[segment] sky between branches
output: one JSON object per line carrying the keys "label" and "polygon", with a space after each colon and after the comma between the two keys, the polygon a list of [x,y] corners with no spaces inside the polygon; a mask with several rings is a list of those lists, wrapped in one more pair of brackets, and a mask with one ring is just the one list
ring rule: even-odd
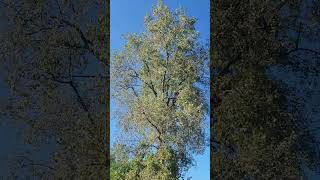
{"label": "sky between branches", "polygon": [[[111,54],[116,51],[120,51],[125,42],[122,36],[129,33],[141,33],[144,29],[144,17],[146,14],[151,12],[152,6],[155,6],[157,4],[157,0],[148,1],[140,0],[133,1],[127,0],[111,0],[110,5],[111,12],[110,15],[110,48]],[[182,7],[186,12],[188,16],[194,17],[197,19],[196,28],[200,35],[200,42],[204,44],[209,42],[210,32],[210,0],[202,0],[196,2],[192,0],[173,0],[175,1],[164,0],[164,4],[168,6],[172,10]],[[191,168],[186,175],[187,178],[191,176],[193,180],[194,179],[209,180],[210,167],[209,148],[207,146],[205,153],[202,155],[195,156],[196,164],[197,166]],[[116,136],[120,131],[117,129],[113,111],[115,108],[115,104],[111,96],[110,124],[111,128],[110,130],[111,144],[114,142]],[[206,129],[207,134],[209,135],[209,115],[206,119],[207,124]],[[206,96],[208,102],[210,93],[208,88]]]}

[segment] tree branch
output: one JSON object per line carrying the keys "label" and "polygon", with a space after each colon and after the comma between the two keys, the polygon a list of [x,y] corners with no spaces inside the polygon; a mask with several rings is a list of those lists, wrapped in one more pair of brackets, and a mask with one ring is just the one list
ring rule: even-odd
{"label": "tree branch", "polygon": [[151,121],[148,117],[146,113],[143,111],[143,113],[146,117],[146,119],[151,125],[151,126],[155,128],[158,133],[159,134],[157,138],[159,139],[161,145],[163,142],[163,141],[161,137],[162,133],[158,127],[153,123]]}
{"label": "tree branch", "polygon": [[313,49],[303,48],[297,48],[293,49],[287,52],[287,56],[288,55],[297,51],[305,51],[318,55],[320,55],[320,52],[319,51],[311,50]]}
{"label": "tree branch", "polygon": [[75,93],[77,97],[77,99],[81,106],[87,114],[89,119],[90,119],[91,123],[94,123],[94,121],[91,116],[88,108],[84,102],[84,101],[80,95],[80,94],[73,81],[65,81],[57,79],[52,73],[48,72],[52,77],[53,78],[47,78],[49,79],[56,82],[65,84],[69,84],[71,86]]}
{"label": "tree branch", "polygon": [[134,69],[130,68],[128,69],[134,72],[134,75],[130,74],[129,75],[129,76],[140,79],[140,80],[150,88],[156,97],[157,97],[157,93],[155,89],[153,84],[151,83],[153,82],[150,82],[151,84],[148,83],[143,80],[140,76]]}
{"label": "tree branch", "polygon": [[138,94],[135,90],[133,86],[129,87],[132,89],[135,96],[138,97]]}
{"label": "tree branch", "polygon": [[320,55],[320,52],[318,51],[306,48],[301,48],[299,47],[300,43],[301,36],[302,30],[302,24],[300,21],[299,28],[297,38],[295,42],[295,48],[287,52],[286,55],[290,55],[292,53],[299,51],[304,51],[318,55]]}
{"label": "tree branch", "polygon": [[56,169],[48,165],[47,165],[40,163],[34,163],[34,160],[31,159],[27,157],[22,155],[19,155],[16,157],[21,158],[30,162],[29,164],[22,165],[22,167],[27,166],[39,166],[47,168],[52,170],[56,170]]}
{"label": "tree branch", "polygon": [[76,94],[76,95],[78,99],[78,101],[86,112],[88,112],[89,111],[87,106],[85,104],[82,98],[79,93],[79,92],[73,82],[71,80],[70,85],[73,89]]}

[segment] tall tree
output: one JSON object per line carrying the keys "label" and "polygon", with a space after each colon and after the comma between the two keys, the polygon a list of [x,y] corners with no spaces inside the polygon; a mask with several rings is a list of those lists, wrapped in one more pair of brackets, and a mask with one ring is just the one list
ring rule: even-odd
{"label": "tall tree", "polygon": [[[0,49],[1,57],[1,66],[5,69],[3,75],[12,91],[9,103],[1,107],[7,118],[21,127],[21,132],[24,142],[31,148],[21,152],[17,152],[12,171],[14,176],[18,176],[23,172],[27,172],[24,177],[28,178],[33,177],[41,179],[53,178],[72,179],[99,179],[108,176],[108,144],[109,140],[108,133],[108,95],[108,39],[109,35],[108,24],[109,4],[105,1],[63,0],[34,1],[22,0],[4,0],[0,2],[1,10],[1,40],[2,44]],[[37,158],[33,155],[45,144],[50,144],[49,158]]]}
{"label": "tall tree", "polygon": [[298,105],[291,103],[297,100],[295,95],[282,83],[272,80],[267,72],[274,66],[286,63],[283,55],[290,53],[290,49],[284,49],[287,42],[278,37],[284,37],[285,30],[284,21],[292,22],[300,8],[300,1],[259,1],[255,0],[245,1],[217,0],[212,7],[213,16],[212,49],[212,100],[213,104],[211,138],[211,176],[216,179],[278,179],[292,178],[296,179],[303,174],[302,165],[306,164],[314,168],[317,164],[317,148],[313,137],[308,130],[305,119],[301,117],[301,110]]}
{"label": "tall tree", "polygon": [[119,124],[124,134],[123,138],[128,134],[133,137],[119,142],[117,146],[127,150],[127,158],[118,158],[121,151],[115,151],[111,168],[111,173],[115,179],[176,179],[181,176],[183,172],[189,168],[192,163],[192,153],[202,153],[205,147],[205,136],[204,121],[207,109],[204,99],[204,92],[200,89],[205,82],[206,71],[208,71],[207,62],[207,50],[197,42],[198,34],[195,28],[196,19],[188,17],[183,10],[170,11],[160,0],[157,6],[153,8],[152,14],[145,17],[145,31],[140,34],[132,34],[127,36],[127,43],[122,51],[113,55],[111,73],[113,96],[117,101],[121,111],[118,117]]}

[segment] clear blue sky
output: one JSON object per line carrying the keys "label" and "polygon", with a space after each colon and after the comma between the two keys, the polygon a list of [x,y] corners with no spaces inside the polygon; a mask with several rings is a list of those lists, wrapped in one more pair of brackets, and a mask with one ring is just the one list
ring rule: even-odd
{"label": "clear blue sky", "polygon": [[[110,31],[111,29],[110,40],[110,45],[111,53],[122,48],[125,42],[122,38],[123,35],[130,33],[138,33],[143,31],[144,29],[143,21],[146,14],[151,12],[152,6],[157,5],[157,0],[111,0]],[[164,2],[171,10],[181,7],[185,9],[188,16],[196,17],[197,21],[196,27],[200,34],[200,42],[208,42],[210,35],[210,0],[164,0]],[[191,176],[193,180],[209,180],[210,169],[209,146],[203,155],[195,156],[197,166],[190,169],[186,176],[187,177]],[[111,127],[110,131],[111,135],[111,143],[115,142],[113,138],[119,132],[116,127],[112,112],[115,107],[114,102],[111,98],[111,121],[110,123]],[[209,135],[209,125],[205,128]],[[209,124],[209,117],[207,118],[207,123]],[[208,98],[209,96],[209,90],[208,92]]]}

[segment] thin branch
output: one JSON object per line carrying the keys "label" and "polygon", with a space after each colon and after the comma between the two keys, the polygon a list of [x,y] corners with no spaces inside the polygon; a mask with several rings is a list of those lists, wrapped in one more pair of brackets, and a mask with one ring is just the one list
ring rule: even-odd
{"label": "thin branch", "polygon": [[86,48],[91,52],[93,52],[89,45],[90,44],[92,44],[91,41],[88,40],[85,36],[81,29],[77,26],[69,21],[64,19],[59,19],[59,18],[55,16],[51,16],[51,18],[58,19],[63,23],[73,28],[79,33],[80,37],[84,43],[85,44],[85,48]]}
{"label": "thin branch", "polygon": [[151,121],[148,117],[146,113],[143,111],[143,113],[146,117],[146,119],[152,126],[153,127],[155,128],[158,133],[159,134],[157,138],[159,139],[161,145],[163,142],[163,141],[161,137],[162,133],[158,127],[153,123]]}
{"label": "thin branch", "polygon": [[[151,89],[156,97],[157,97],[157,92],[156,92],[152,81],[150,81],[150,86],[147,82],[146,84],[147,84],[150,89],[151,87]],[[151,75],[149,66],[147,62],[148,61],[143,60],[143,61],[146,66],[148,74]],[[137,74],[136,71],[135,73]]]}
{"label": "thin branch", "polygon": [[72,61],[71,52],[69,55],[69,65],[68,69],[69,77],[71,77],[71,82],[73,78],[72,76],[73,72],[72,74],[73,70],[72,72]]}
{"label": "thin branch", "polygon": [[60,16],[64,16],[63,15],[59,1],[60,0],[55,0],[56,4],[57,4]]}
{"label": "thin branch", "polygon": [[297,48],[293,49],[287,52],[287,56],[288,55],[297,51],[305,51],[318,55],[320,55],[320,52],[319,51],[311,50],[313,49],[301,48]]}
{"label": "thin branch", "polygon": [[[76,94],[78,101],[86,112],[89,113],[89,110],[87,106],[85,105],[84,101],[80,95],[78,90],[72,81],[71,80],[70,85],[73,89]],[[90,118],[92,122],[94,120]]]}
{"label": "thin branch", "polygon": [[301,36],[302,27],[302,23],[300,21],[299,28],[299,29],[297,37],[295,44],[295,49],[298,49],[299,47],[300,40]]}
{"label": "thin branch", "polygon": [[43,76],[48,79],[56,82],[66,84],[70,84],[71,82],[72,81],[67,81],[61,80],[56,77],[55,76],[55,75],[49,72],[46,73],[48,74],[52,77],[50,78],[44,75]]}
{"label": "thin branch", "polygon": [[131,68],[128,69],[134,72],[134,75],[130,74],[128,75],[134,78],[138,78],[139,79],[150,88],[156,97],[157,97],[157,93],[155,89],[153,84],[151,83],[153,82],[149,82],[152,84],[150,84],[144,81],[136,71]]}
{"label": "thin branch", "polygon": [[[92,124],[94,124],[94,120],[91,116],[90,111],[89,113],[89,109],[86,105],[84,101],[80,95],[79,91],[78,90],[74,84],[72,80],[70,84],[70,85],[73,89],[77,96],[77,99],[78,101],[81,105],[84,110],[87,114],[87,116]],[[102,145],[98,142],[97,144],[99,148],[102,151],[100,152],[104,152],[104,148],[100,146]]]}
{"label": "thin branch", "polygon": [[157,97],[157,93],[152,82],[149,82],[152,84],[150,85],[146,83],[149,87],[150,88],[151,88],[155,96]]}
{"label": "thin branch", "polygon": [[164,94],[165,93],[165,89],[166,77],[168,65],[169,57],[169,53],[167,49],[166,52],[166,64],[165,68],[166,68],[163,76],[162,85],[162,93]]}
{"label": "thin branch", "polygon": [[98,59],[99,59],[95,54],[93,50],[92,50],[90,46],[92,43],[89,39],[85,38],[87,37],[85,36],[83,31],[76,25],[65,19],[56,17],[57,16],[50,16],[51,18],[60,20],[60,22],[69,26],[73,28],[79,33],[80,37],[84,44],[84,47],[82,48],[86,49]]}
{"label": "thin branch", "polygon": [[136,91],[133,86],[129,87],[132,89],[135,96],[138,97],[138,93]]}
{"label": "thin branch", "polygon": [[28,163],[30,164],[26,164],[21,167],[28,166],[38,166],[46,168],[53,170],[57,170],[56,169],[50,166],[44,164],[36,163]]}
{"label": "thin branch", "polygon": [[45,31],[53,29],[49,27],[44,27],[42,28],[41,28],[35,31],[27,33],[24,34],[26,35],[32,35]]}
{"label": "thin branch", "polygon": [[304,51],[318,55],[320,55],[320,52],[318,51],[306,48],[301,48],[299,47],[300,43],[301,36],[302,30],[302,23],[300,23],[298,33],[297,38],[295,42],[295,48],[287,52],[286,55],[288,55],[295,52],[300,51]]}
{"label": "thin branch", "polygon": [[23,159],[28,161],[31,162],[31,163],[23,165],[22,167],[30,165],[28,166],[39,166],[47,168],[52,170],[56,170],[56,169],[50,166],[40,163],[34,163],[34,160],[31,159],[27,157],[22,155],[18,155],[17,157],[19,158],[23,158]]}
{"label": "thin branch", "polygon": [[84,101],[80,95],[80,94],[73,81],[65,81],[57,79],[52,73],[48,72],[52,77],[53,78],[47,78],[49,79],[56,82],[65,84],[69,84],[71,86],[75,93],[77,97],[78,102],[80,103],[85,112],[87,112],[88,117],[90,120],[92,124],[94,121],[91,116],[89,110]]}
{"label": "thin branch", "polygon": [[76,13],[73,1],[70,1],[72,11],[74,12],[72,13]]}
{"label": "thin branch", "polygon": [[279,4],[274,10],[278,11],[282,8],[287,4],[288,0],[282,0]]}

